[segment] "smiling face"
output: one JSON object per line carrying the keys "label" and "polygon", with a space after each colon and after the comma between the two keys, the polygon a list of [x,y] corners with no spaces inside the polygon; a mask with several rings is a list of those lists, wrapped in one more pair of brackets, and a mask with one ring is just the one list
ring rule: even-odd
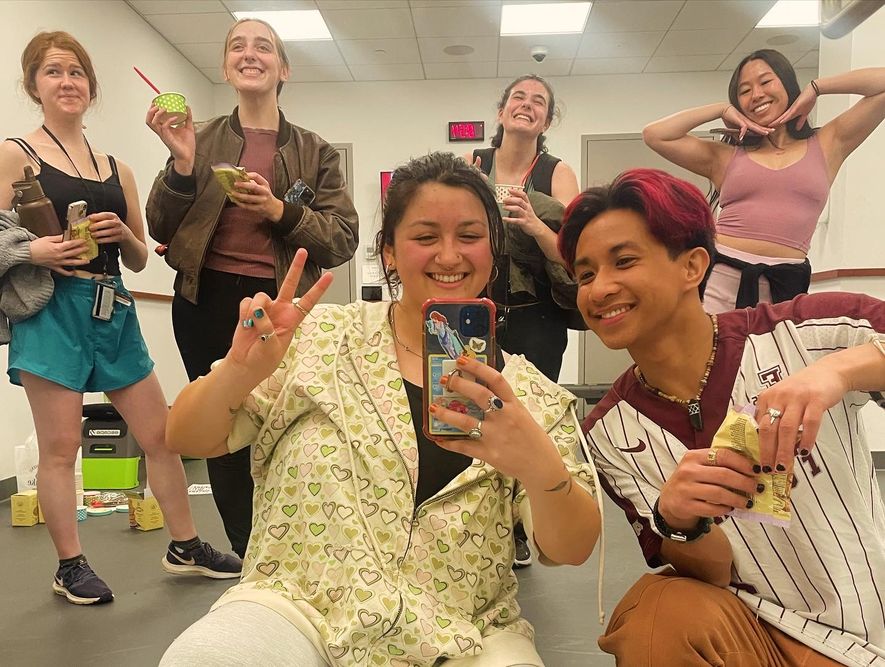
{"label": "smiling face", "polygon": [[549,94],[544,84],[539,81],[531,79],[526,79],[513,85],[509,95],[502,108],[498,112],[497,122],[504,127],[505,132],[520,132],[536,137],[543,133],[550,125],[550,99]]}
{"label": "smiling face", "polygon": [[266,94],[277,90],[278,85],[288,79],[289,73],[288,67],[280,58],[273,34],[269,28],[262,23],[255,21],[244,21],[233,28],[228,38],[224,62],[224,77],[240,93]]}
{"label": "smiling face", "polygon": [[577,242],[574,269],[578,285],[577,305],[589,327],[609,349],[636,349],[649,345],[653,346],[684,301],[698,301],[697,286],[704,276],[708,261],[706,251],[701,248],[691,248],[673,258],[667,248],[652,235],[642,215],[626,208],[604,211],[585,226]]}
{"label": "smiling face", "polygon": [[741,69],[737,89],[738,100],[741,112],[749,119],[763,126],[767,126],[785,112],[789,105],[787,92],[781,80],[766,61],[761,59],[749,60]]}
{"label": "smiling face", "polygon": [[34,76],[32,91],[40,101],[45,114],[82,115],[88,108],[91,102],[90,82],[80,61],[72,51],[53,47],[48,49]]}
{"label": "smiling face", "polygon": [[428,298],[475,298],[487,287],[493,264],[487,213],[480,199],[467,188],[449,186],[434,182],[429,182],[420,186],[412,198],[393,234],[393,244],[384,246],[383,257],[385,265],[393,265],[402,284],[402,303],[413,311],[418,311]]}

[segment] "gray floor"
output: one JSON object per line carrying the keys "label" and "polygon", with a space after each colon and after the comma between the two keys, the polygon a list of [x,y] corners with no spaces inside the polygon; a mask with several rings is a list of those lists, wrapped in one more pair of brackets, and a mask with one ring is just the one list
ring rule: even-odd
{"label": "gray floor", "polygon": [[[3,574],[3,602],[0,608],[0,664],[39,667],[54,665],[101,667],[154,667],[166,647],[178,633],[204,613],[231,583],[196,577],[176,577],[164,573],[159,566],[169,536],[163,531],[140,532],[129,529],[126,514],[90,518],[80,525],[82,540],[91,563],[113,588],[116,600],[111,604],[85,608],[72,605],[51,592],[50,582],[57,565],[45,526],[13,529],[9,524],[9,501],[0,504],[0,570]],[[520,598],[525,616],[536,625],[538,649],[549,667],[611,667],[615,660],[599,651],[595,640],[600,632],[596,604],[598,555],[583,566],[551,568],[537,565],[520,571]],[[609,614],[620,597],[645,569],[634,536],[619,510],[606,499],[607,562],[604,592],[604,607]],[[224,549],[228,546],[210,496],[197,496],[190,498],[201,537]],[[205,465],[192,460],[186,464],[190,481],[205,482]],[[880,483],[885,490],[885,473],[880,473]]]}

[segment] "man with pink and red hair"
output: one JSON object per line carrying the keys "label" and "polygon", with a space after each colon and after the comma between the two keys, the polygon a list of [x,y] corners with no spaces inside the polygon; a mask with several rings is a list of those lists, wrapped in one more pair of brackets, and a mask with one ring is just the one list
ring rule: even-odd
{"label": "man with pink and red hair", "polygon": [[[885,510],[859,412],[871,392],[885,388],[885,303],[861,294],[808,294],[777,304],[708,316],[700,302],[709,269],[715,227],[702,193],[695,187],[658,170],[636,169],[620,174],[611,185],[588,189],[570,204],[559,239],[560,251],[579,283],[578,305],[588,325],[610,349],[627,349],[635,364],[619,378],[585,423],[591,453],[607,493],[625,511],[650,566],[670,565],[665,572],[644,575],[619,604],[599,645],[626,666],[669,665],[885,665]],[[750,509],[772,471],[793,474],[792,520],[786,528],[726,516],[735,508]],[[755,404],[762,460],[757,466],[732,450],[711,451],[711,441],[729,409]]]}

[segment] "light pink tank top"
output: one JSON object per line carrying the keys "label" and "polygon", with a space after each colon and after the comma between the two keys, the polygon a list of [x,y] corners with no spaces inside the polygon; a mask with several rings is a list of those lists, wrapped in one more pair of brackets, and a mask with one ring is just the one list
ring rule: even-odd
{"label": "light pink tank top", "polygon": [[717,222],[717,231],[722,234],[777,243],[807,253],[818,220],[828,198],[830,187],[826,162],[817,135],[808,138],[806,154],[795,163],[782,169],[770,169],[752,160],[744,149],[737,148],[727,167],[720,193],[721,210]]}

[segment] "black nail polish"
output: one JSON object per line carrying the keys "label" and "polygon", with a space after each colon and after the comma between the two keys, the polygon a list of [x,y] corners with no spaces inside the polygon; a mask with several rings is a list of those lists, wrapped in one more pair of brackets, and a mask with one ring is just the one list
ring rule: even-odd
{"label": "black nail polish", "polygon": [[781,473],[786,471],[786,467],[782,464],[778,463],[775,468],[777,472]]}
{"label": "black nail polish", "polygon": [[752,499],[748,499],[746,503],[746,507],[747,509],[751,509],[754,505],[754,501]]}
{"label": "black nail polish", "polygon": [[757,474],[761,472],[762,470],[761,466],[759,465],[753,465],[753,472]]}
{"label": "black nail polish", "polygon": [[771,466],[767,466],[767,465],[762,467],[762,472],[766,473],[767,474],[772,472],[772,470]]}
{"label": "black nail polish", "polygon": [[811,452],[807,449],[801,449],[800,451],[800,455],[804,457],[807,457],[810,453]]}
{"label": "black nail polish", "polygon": [[756,488],[758,494],[759,493],[763,493],[766,485],[759,483]]}

